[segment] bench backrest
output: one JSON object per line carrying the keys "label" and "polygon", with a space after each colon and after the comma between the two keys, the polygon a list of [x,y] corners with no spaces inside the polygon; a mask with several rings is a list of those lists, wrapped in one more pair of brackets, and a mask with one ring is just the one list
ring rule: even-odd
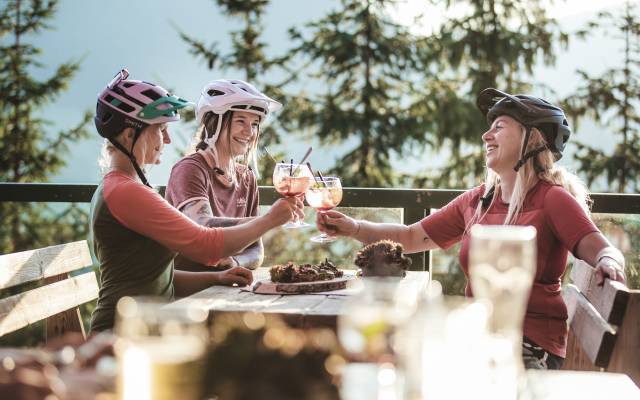
{"label": "bench backrest", "polygon": [[597,285],[594,270],[591,266],[580,260],[575,260],[571,273],[572,283],[564,288],[563,295],[568,308],[570,329],[567,354],[563,369],[584,370],[602,370],[627,373],[640,387],[640,291],[627,288],[624,284],[606,279],[602,286]]}
{"label": "bench backrest", "polygon": [[47,338],[59,335],[67,331],[77,331],[85,334],[79,312],[78,306],[97,298],[99,289],[94,271],[73,276],[69,273],[93,265],[86,240],[71,243],[4,255],[0,255],[0,289],[5,289],[26,283],[44,279],[45,285],[24,292],[0,299],[0,336],[14,331],[41,320],[47,318]]}

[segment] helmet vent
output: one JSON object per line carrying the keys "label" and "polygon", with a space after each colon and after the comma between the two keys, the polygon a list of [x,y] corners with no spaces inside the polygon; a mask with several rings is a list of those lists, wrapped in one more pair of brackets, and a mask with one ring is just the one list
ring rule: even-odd
{"label": "helmet vent", "polygon": [[161,97],[163,97],[155,91],[151,89],[148,89],[140,93],[155,101],[156,100],[160,98]]}
{"label": "helmet vent", "polygon": [[216,96],[225,95],[225,93],[219,90],[212,89],[208,91],[207,90],[207,94],[212,97]]}
{"label": "helmet vent", "polygon": [[155,87],[158,86],[154,84],[149,82],[143,81],[142,82],[144,83],[151,86]]}
{"label": "helmet vent", "polygon": [[133,86],[136,84],[132,82],[126,82],[122,84],[124,88],[128,88]]}
{"label": "helmet vent", "polygon": [[117,107],[119,109],[127,113],[134,111],[134,107],[133,107],[128,104],[124,103],[120,103]]}
{"label": "helmet vent", "polygon": [[258,111],[258,112],[266,114],[267,112],[264,108],[255,106],[252,106],[248,108],[251,110]]}

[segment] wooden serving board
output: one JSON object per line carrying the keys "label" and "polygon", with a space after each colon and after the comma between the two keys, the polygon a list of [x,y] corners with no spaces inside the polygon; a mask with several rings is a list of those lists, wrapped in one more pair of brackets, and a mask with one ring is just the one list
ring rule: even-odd
{"label": "wooden serving board", "polygon": [[342,277],[330,280],[306,282],[294,283],[275,283],[268,279],[262,280],[255,283],[252,290],[254,293],[263,294],[298,294],[322,292],[344,289],[346,288],[349,281],[353,280],[356,277],[352,275],[347,275]]}

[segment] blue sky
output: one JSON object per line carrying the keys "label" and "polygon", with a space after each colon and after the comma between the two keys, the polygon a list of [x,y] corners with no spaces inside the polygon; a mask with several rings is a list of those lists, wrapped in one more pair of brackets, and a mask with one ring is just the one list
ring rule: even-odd
{"label": "blue sky", "polygon": [[[176,27],[190,35],[210,42],[216,40],[223,51],[229,47],[229,31],[239,26],[219,15],[213,0],[170,1],[166,0],[112,0],[108,1],[86,0],[62,0],[55,18],[49,22],[54,29],[32,38],[31,42],[42,49],[41,61],[46,67],[35,72],[36,76],[47,78],[59,64],[71,60],[81,60],[81,68],[65,93],[42,111],[43,117],[53,122],[51,132],[73,126],[81,117],[84,111],[95,107],[95,96],[100,90],[122,66],[127,66],[133,79],[143,79],[158,83],[191,100],[196,100],[201,87],[208,81],[220,77],[233,77],[233,73],[217,74],[207,70],[203,63],[195,60],[179,37]],[[538,66],[534,79],[556,88],[560,94],[570,93],[578,82],[575,70],[578,66],[596,73],[614,65],[620,58],[618,47],[610,39],[598,36],[586,43],[574,42],[569,50],[561,53],[554,67]],[[273,0],[268,8],[265,20],[266,32],[264,39],[270,44],[270,50],[278,55],[288,47],[287,29],[293,25],[300,26],[306,22],[320,17],[336,4],[335,0],[302,1],[296,0]],[[91,125],[92,139],[73,145],[68,166],[51,180],[55,182],[82,183],[97,182],[100,178],[96,162],[101,142]],[[165,184],[171,166],[177,159],[175,152],[168,148],[165,152],[163,163],[149,171],[152,183]],[[572,30],[581,25],[594,14],[592,8],[582,13],[564,16],[559,20],[565,29]],[[603,140],[594,124],[582,124],[580,135],[586,141],[600,141],[605,145],[612,140]],[[332,159],[322,159],[317,149],[311,161],[320,168],[327,168],[332,164]],[[308,144],[298,140],[288,150],[289,154],[303,153]],[[182,124],[173,124],[174,135],[190,135],[191,128]],[[425,164],[424,158],[402,163],[410,168]],[[438,157],[429,157],[436,162]]]}

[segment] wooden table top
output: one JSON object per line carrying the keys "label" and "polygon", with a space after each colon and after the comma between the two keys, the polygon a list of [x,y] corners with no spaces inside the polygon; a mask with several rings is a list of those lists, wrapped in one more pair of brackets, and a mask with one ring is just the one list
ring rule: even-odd
{"label": "wooden table top", "polygon": [[[181,299],[176,302],[183,304],[194,302],[197,306],[205,308],[212,315],[224,312],[257,312],[275,314],[285,317],[290,324],[301,327],[324,326],[335,327],[337,318],[342,312],[350,294],[309,294],[277,295],[255,294],[245,287],[213,286],[202,291]],[[421,271],[408,271],[407,276],[399,281],[403,291],[410,295],[426,288],[429,280],[429,273]],[[269,278],[268,268],[258,268],[254,273],[254,282]]]}

